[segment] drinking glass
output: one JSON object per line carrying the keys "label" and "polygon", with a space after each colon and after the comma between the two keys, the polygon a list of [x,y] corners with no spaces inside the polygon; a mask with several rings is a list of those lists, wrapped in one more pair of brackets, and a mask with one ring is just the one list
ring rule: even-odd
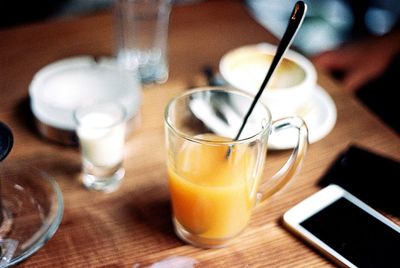
{"label": "drinking glass", "polygon": [[161,83],[166,81],[168,77],[168,70],[167,49],[169,18],[171,7],[170,0],[116,0],[115,5],[115,30],[116,53],[117,59],[120,65],[129,70],[138,71],[143,83]]}
{"label": "drinking glass", "polygon": [[[290,181],[299,170],[308,146],[308,131],[303,119],[296,117],[285,118],[272,122],[268,108],[260,103],[256,105],[239,139],[234,139],[253,100],[252,96],[238,91],[225,88],[201,88],[185,92],[170,101],[165,110],[165,130],[168,178],[173,211],[173,221],[176,234],[183,240],[200,247],[221,247],[227,245],[245,229],[255,208],[264,203]],[[288,128],[297,129],[298,140],[288,161],[271,179],[264,178],[263,173],[267,152],[269,134]]]}
{"label": "drinking glass", "polygon": [[101,103],[88,106],[79,107],[74,114],[77,125],[77,134],[80,146],[82,158],[83,172],[82,179],[84,186],[90,189],[99,190],[108,192],[116,190],[124,176],[125,172],[123,165],[125,136],[126,124],[126,112],[123,105],[119,103]]}

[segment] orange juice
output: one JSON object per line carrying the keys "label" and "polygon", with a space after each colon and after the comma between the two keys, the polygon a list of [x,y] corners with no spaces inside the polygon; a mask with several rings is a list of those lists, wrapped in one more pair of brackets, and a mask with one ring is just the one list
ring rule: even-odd
{"label": "orange juice", "polygon": [[[205,238],[216,239],[223,239],[233,237],[242,231],[248,223],[254,203],[255,197],[254,188],[258,177],[255,166],[256,154],[243,145],[235,145],[232,149],[231,154],[226,158],[228,145],[208,145],[191,142],[185,142],[174,160],[170,162],[168,169],[169,181],[174,217],[188,232]],[[227,139],[208,134],[201,137],[208,140],[219,141],[227,141]]]}

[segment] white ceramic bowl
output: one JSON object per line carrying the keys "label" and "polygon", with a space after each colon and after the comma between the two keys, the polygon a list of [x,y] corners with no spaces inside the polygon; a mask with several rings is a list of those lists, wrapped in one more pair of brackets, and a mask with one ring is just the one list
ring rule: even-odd
{"label": "white ceramic bowl", "polygon": [[[285,116],[298,115],[306,105],[313,91],[316,87],[317,75],[315,68],[311,62],[304,56],[299,53],[292,50],[288,50],[284,58],[279,66],[275,71],[273,75],[261,97],[261,101],[268,106],[274,119]],[[265,77],[276,50],[276,46],[268,43],[262,43],[244,46],[234,49],[225,54],[221,59],[219,67],[222,76],[228,84],[242,91],[255,95],[258,91]]]}

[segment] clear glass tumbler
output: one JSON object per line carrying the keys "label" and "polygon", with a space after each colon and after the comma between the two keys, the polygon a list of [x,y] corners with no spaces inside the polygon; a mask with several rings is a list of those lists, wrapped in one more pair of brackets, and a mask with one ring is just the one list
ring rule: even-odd
{"label": "clear glass tumbler", "polygon": [[115,5],[115,25],[114,29],[115,35],[116,56],[120,66],[130,70],[138,72],[143,83],[164,83],[168,78],[168,70],[167,49],[169,18],[171,7],[171,0],[116,0]]}
{"label": "clear glass tumbler", "polygon": [[77,134],[80,146],[83,164],[83,170],[82,181],[86,188],[109,192],[117,189],[124,176],[125,172],[123,165],[126,124],[126,112],[123,106],[118,103],[103,103],[86,106],[76,109],[74,116],[77,123]]}

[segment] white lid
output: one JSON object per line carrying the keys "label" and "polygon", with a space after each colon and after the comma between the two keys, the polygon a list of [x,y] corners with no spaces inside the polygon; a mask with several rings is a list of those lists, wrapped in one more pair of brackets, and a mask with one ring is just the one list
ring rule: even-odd
{"label": "white lid", "polygon": [[83,105],[87,105],[98,102],[119,102],[126,108],[129,119],[134,117],[138,113],[141,102],[141,87],[139,81],[134,73],[119,69],[113,60],[105,58],[101,58],[98,62],[91,56],[80,56],[61,60],[47,65],[36,73],[30,85],[29,90],[31,101],[31,108],[34,116],[42,122],[53,127],[66,130],[74,130],[76,124],[73,118],[73,113],[76,108]]}

